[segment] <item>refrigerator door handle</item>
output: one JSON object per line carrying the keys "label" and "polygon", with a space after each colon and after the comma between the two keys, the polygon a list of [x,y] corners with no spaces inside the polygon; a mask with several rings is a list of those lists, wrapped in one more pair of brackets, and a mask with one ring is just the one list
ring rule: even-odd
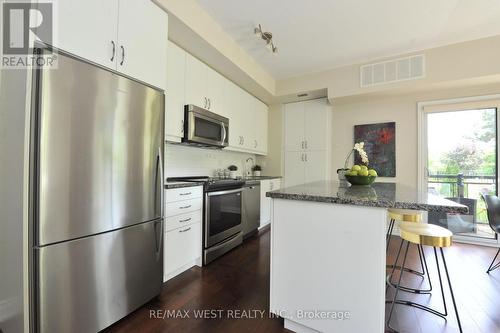
{"label": "refrigerator door handle", "polygon": [[162,146],[158,146],[158,155],[160,174],[160,180],[159,178],[160,186],[160,219],[158,223],[160,224],[160,233],[159,237],[157,237],[156,231],[157,229],[155,224],[155,241],[157,238],[160,240],[156,242],[156,256],[157,260],[160,258],[161,254],[163,238],[163,227],[164,205],[164,201],[163,178],[164,177],[163,170],[163,157]]}

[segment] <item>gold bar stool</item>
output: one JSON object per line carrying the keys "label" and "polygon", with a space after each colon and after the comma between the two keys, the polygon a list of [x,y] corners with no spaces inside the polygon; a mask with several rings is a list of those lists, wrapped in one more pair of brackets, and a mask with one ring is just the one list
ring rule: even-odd
{"label": "gold bar stool", "polygon": [[460,332],[462,332],[462,329],[454,295],[445,258],[443,251],[443,247],[448,247],[452,245],[452,232],[447,229],[436,225],[421,223],[401,222],[399,227],[402,240],[399,249],[396,260],[396,265],[399,259],[403,245],[406,241],[406,246],[404,252],[402,267],[405,267],[409,246],[413,244],[433,247],[439,281],[441,289],[441,294],[444,307],[444,313],[415,302],[397,299],[398,294],[401,289],[401,281],[405,270],[402,268],[398,282],[395,286],[391,281],[396,267],[394,267],[388,279],[388,284],[395,289],[395,293],[391,302],[391,307],[387,323],[387,327],[395,331],[390,325],[390,323],[395,304],[411,306],[431,313],[446,319],[448,312],[443,286],[440,267],[438,259],[437,248],[439,249],[447,280]]}
{"label": "gold bar stool", "polygon": [[[386,251],[388,251],[391,240],[392,231],[396,222],[406,222],[421,223],[423,219],[421,211],[402,209],[388,209],[390,220],[386,236]],[[426,272],[426,261],[422,246],[420,245],[416,248],[418,249],[421,271],[419,271],[406,267],[405,271],[425,278]],[[407,287],[402,287],[402,289],[410,289],[406,291],[417,293],[424,293],[432,291],[432,285],[430,285],[430,288],[426,290],[406,288]],[[385,267],[390,269],[393,268],[395,264],[390,264]],[[396,265],[396,269],[400,270],[402,268]]]}

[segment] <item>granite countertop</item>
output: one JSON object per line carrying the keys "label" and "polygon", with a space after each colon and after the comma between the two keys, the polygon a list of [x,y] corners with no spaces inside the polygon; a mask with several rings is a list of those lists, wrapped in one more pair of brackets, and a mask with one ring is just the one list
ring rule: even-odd
{"label": "granite countertop", "polygon": [[283,199],[322,202],[351,205],[374,207],[409,209],[441,212],[446,213],[456,213],[467,214],[469,209],[465,206],[432,194],[427,193],[419,195],[418,191],[412,188],[401,184],[393,183],[375,183],[370,186],[352,186],[342,187],[338,181],[321,181],[285,188],[265,193],[267,197]]}
{"label": "granite countertop", "polygon": [[168,181],[164,184],[164,188],[167,189],[182,188],[187,187],[202,186],[205,184],[202,182],[184,182],[180,181],[168,182]]}
{"label": "granite countertop", "polygon": [[249,176],[247,177],[242,177],[243,180],[263,180],[272,179],[283,178],[280,176]]}

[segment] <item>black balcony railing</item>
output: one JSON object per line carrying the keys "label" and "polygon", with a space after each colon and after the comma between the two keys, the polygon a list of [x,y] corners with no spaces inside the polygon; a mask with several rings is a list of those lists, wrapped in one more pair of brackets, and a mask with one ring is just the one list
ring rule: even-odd
{"label": "black balcony railing", "polygon": [[428,174],[428,184],[429,188],[433,188],[432,184],[449,184],[449,189],[444,193],[440,192],[440,194],[450,197],[471,197],[471,195],[475,196],[475,194],[469,192],[471,185],[478,186],[483,185],[485,186],[484,190],[492,190],[491,186],[496,184],[496,175],[489,175],[469,174],[465,175],[461,173],[459,174]]}

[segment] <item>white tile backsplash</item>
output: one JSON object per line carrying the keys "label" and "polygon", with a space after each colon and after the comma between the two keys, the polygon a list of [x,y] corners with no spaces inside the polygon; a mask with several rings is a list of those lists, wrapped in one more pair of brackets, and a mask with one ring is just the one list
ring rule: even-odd
{"label": "white tile backsplash", "polygon": [[[255,162],[256,156],[252,154],[235,152],[225,150],[207,149],[184,145],[167,143],[165,146],[165,173],[166,177],[192,176],[214,176],[215,169],[224,169],[233,164],[238,167],[237,175],[242,175],[245,171],[245,162],[247,158],[252,157]],[[253,163],[250,160],[247,164],[249,169]]]}

